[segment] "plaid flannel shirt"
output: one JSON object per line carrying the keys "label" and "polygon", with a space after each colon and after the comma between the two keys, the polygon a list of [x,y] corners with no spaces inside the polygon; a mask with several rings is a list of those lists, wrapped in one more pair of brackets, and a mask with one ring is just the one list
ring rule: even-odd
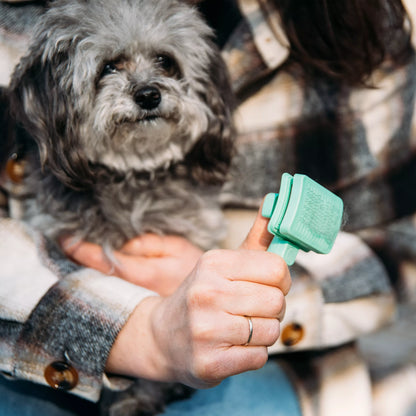
{"label": "plaid flannel shirt", "polygon": [[[106,377],[104,371],[109,352],[119,332],[134,309],[144,297],[156,295],[148,290],[128,283],[116,277],[104,275],[94,270],[78,267],[64,258],[56,246],[46,240],[38,232],[11,218],[19,209],[18,201],[8,200],[7,193],[2,193],[0,188],[0,369],[6,376],[47,384],[44,370],[53,363],[62,362],[69,364],[78,373],[78,383],[70,392],[92,401],[98,401],[104,384],[112,389],[115,380],[118,388],[121,384],[114,379]],[[6,85],[12,69],[26,49],[31,29],[37,20],[45,12],[45,5],[34,2],[19,6],[0,2],[0,84]],[[3,172],[0,181],[4,189],[19,187]],[[6,134],[6,127],[2,124],[0,134]]]}
{"label": "plaid flannel shirt", "polygon": [[[224,58],[229,68],[235,91],[244,97],[237,110],[237,151],[230,179],[221,195],[225,208],[257,208],[265,193],[278,191],[281,173],[306,173],[344,198],[348,218],[345,231],[366,231],[368,239],[382,234],[383,247],[398,250],[406,241],[394,238],[404,230],[409,237],[408,253],[413,262],[415,257],[413,214],[415,207],[412,192],[404,192],[414,179],[414,141],[411,130],[416,82],[415,59],[403,67],[395,68],[394,63],[387,63],[374,74],[379,89],[349,89],[321,79],[313,83],[306,83],[301,69],[284,66],[288,53],[287,44],[279,23],[279,16],[265,0],[240,0],[240,8],[245,17],[224,48]],[[116,278],[87,269],[74,268],[35,232],[6,217],[0,223],[0,339],[0,369],[13,376],[44,383],[44,368],[52,362],[70,359],[80,374],[80,382],[72,393],[97,401],[102,384],[105,362],[114,339],[133,309],[149,292]],[[269,350],[274,353],[326,348],[348,342],[391,321],[394,315],[394,298],[385,266],[358,234],[342,232],[330,255],[300,254],[292,272],[294,284],[288,297],[286,317],[282,329],[288,329],[288,337],[281,339]],[[232,213],[230,225],[231,246],[245,233],[251,219],[244,221],[245,210],[236,218]]]}
{"label": "plaid flannel shirt", "polygon": [[[230,227],[227,245],[236,246],[248,229],[253,217],[241,208],[257,208],[266,192],[278,192],[282,172],[307,174],[342,197],[345,205],[345,224],[330,254],[300,253],[292,269],[293,285],[287,299],[287,308],[280,339],[270,349],[271,353],[324,350],[329,347],[346,343],[395,321],[395,298],[391,284],[406,285],[406,274],[410,275],[413,283],[416,260],[416,133],[414,121],[416,81],[416,60],[414,55],[404,67],[387,60],[372,76],[377,88],[350,88],[324,78],[308,79],[300,65],[288,64],[289,48],[280,21],[280,17],[269,0],[238,0],[243,18],[224,46],[223,53],[235,91],[240,99],[236,114],[238,137],[231,178],[224,188],[222,198],[225,207],[229,208]],[[321,354],[287,356],[283,362],[291,364],[288,373],[292,375],[301,399],[302,415],[371,415],[371,381],[366,365],[352,347]],[[350,385],[355,385],[354,394],[359,390],[366,393],[342,410],[338,407]]]}
{"label": "plaid flannel shirt", "polygon": [[48,245],[38,233],[11,219],[3,219],[0,223],[0,306],[0,369],[13,377],[27,379],[45,385],[45,369],[54,362],[66,362],[78,371],[79,382],[72,392],[90,400],[98,400],[103,382],[104,370],[109,352],[116,337],[132,311],[143,298],[152,294],[152,292],[130,284],[118,278],[104,275],[93,270],[76,267],[65,259],[60,257],[59,253],[52,245]]}

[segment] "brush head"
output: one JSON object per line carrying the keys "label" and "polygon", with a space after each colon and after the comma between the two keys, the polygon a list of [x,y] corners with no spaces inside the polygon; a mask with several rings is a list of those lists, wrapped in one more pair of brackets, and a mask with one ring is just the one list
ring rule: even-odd
{"label": "brush head", "polygon": [[340,198],[305,175],[295,174],[292,178],[291,174],[284,173],[282,179],[279,194],[267,194],[263,204],[262,215],[270,219],[267,230],[275,236],[268,250],[280,255],[284,258],[289,265],[293,264],[298,250],[310,251],[311,250],[321,254],[327,254],[331,250],[341,226],[343,214],[343,203]]}

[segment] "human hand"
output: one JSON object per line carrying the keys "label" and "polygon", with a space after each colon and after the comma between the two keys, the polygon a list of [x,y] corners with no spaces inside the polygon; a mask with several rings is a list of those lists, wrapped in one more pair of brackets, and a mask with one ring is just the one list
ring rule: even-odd
{"label": "human hand", "polygon": [[[150,297],[140,303],[116,340],[108,362],[107,369],[114,372],[164,381],[178,381],[196,388],[204,388],[218,384],[226,377],[262,367],[268,359],[267,347],[275,343],[280,333],[280,323],[285,313],[285,296],[288,292],[291,284],[287,265],[279,256],[265,251],[272,237],[266,230],[267,220],[258,215],[255,224],[239,250],[214,250],[203,254],[192,272],[175,293],[166,298]],[[252,317],[253,333],[249,344],[245,345],[249,337],[249,322],[247,317]]]}
{"label": "human hand", "polygon": [[192,270],[203,252],[184,238],[177,236],[162,236],[154,234],[146,234],[128,241],[120,250],[112,251],[116,262],[111,262],[105,254],[101,246],[85,241],[74,242],[70,237],[63,238],[60,242],[63,249],[68,256],[79,264],[95,269],[107,274],[112,274],[137,285],[154,291],[162,296],[167,296],[173,293]]}

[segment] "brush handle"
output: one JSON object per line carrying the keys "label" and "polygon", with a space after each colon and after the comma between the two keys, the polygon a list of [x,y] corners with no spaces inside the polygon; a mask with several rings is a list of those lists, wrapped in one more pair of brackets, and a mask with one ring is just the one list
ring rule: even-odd
{"label": "brush handle", "polygon": [[[299,248],[294,245],[288,241],[276,235],[275,235],[267,250],[268,252],[272,252],[281,256],[290,267],[295,261]],[[272,216],[276,208],[276,204],[279,198],[279,193],[268,193],[264,199],[263,203],[262,212],[262,216],[270,219]]]}
{"label": "brush handle", "polygon": [[268,252],[272,252],[279,255],[284,259],[288,266],[290,266],[294,264],[297,255],[299,250],[299,248],[293,244],[275,235],[267,250]]}

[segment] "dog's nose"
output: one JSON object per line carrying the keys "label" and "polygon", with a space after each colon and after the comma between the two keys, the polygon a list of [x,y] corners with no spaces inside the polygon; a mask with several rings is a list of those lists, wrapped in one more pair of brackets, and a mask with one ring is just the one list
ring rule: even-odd
{"label": "dog's nose", "polygon": [[136,102],[140,107],[144,109],[149,110],[156,108],[160,104],[161,100],[161,94],[159,90],[155,87],[151,86],[147,86],[142,88],[136,92],[135,97],[134,96]]}

